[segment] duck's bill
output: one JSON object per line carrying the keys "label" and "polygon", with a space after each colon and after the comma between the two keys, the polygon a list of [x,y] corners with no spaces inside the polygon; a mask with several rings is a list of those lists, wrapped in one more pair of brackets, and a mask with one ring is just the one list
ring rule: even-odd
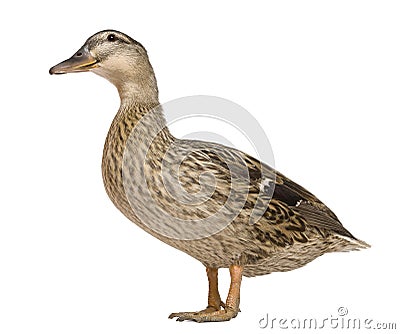
{"label": "duck's bill", "polygon": [[83,47],[75,53],[72,57],[52,67],[49,71],[50,74],[60,74],[80,72],[84,72],[94,68],[98,66],[98,62],[90,53],[85,47]]}

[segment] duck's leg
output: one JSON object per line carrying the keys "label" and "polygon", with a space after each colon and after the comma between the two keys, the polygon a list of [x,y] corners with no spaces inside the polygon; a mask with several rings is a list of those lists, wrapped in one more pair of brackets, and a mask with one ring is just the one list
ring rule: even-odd
{"label": "duck's leg", "polygon": [[208,305],[206,309],[200,311],[194,312],[183,312],[173,313],[168,317],[171,319],[177,317],[179,321],[181,316],[187,317],[202,313],[209,313],[217,311],[221,309],[221,307],[225,307],[225,304],[221,300],[218,289],[218,269],[214,268],[206,267],[206,270],[209,284],[208,301]]}
{"label": "duck's leg", "polygon": [[[205,310],[198,312],[190,312],[172,313],[169,318],[177,317],[177,321],[190,320],[198,322],[206,322],[227,321],[235,317],[239,313],[240,290],[243,268],[242,266],[233,265],[228,269],[230,270],[231,282],[227,299],[223,311],[219,307],[224,305],[221,303],[216,309],[217,301],[220,300],[217,285],[215,286],[218,294],[218,298],[214,299],[210,297],[215,294],[211,288],[211,282],[209,272],[207,271],[209,277],[210,287],[209,293],[209,306]],[[214,306],[210,306],[212,302]]]}
{"label": "duck's leg", "polygon": [[216,268],[211,268],[207,267],[206,270],[209,284],[208,301],[208,305],[206,309],[200,312],[211,312],[216,311],[221,309],[221,307],[225,307],[225,305],[221,300],[220,295],[218,289],[218,269]]}

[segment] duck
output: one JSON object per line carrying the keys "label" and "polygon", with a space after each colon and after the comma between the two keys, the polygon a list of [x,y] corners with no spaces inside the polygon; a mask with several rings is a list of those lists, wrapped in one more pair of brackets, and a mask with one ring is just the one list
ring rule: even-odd
{"label": "duck", "polygon": [[[168,317],[179,321],[212,322],[232,320],[239,312],[241,282],[243,277],[251,277],[297,269],[326,253],[358,250],[370,247],[367,243],[353,236],[326,205],[310,192],[265,163],[237,149],[217,143],[177,138],[169,130],[162,106],[159,102],[157,80],[146,50],[142,44],[125,34],[116,30],[103,30],[91,36],[73,56],[50,68],[50,74],[61,74],[83,72],[92,72],[106,79],[116,87],[120,98],[120,106],[112,122],[105,141],[102,160],[102,176],[106,192],[113,203],[128,219],[156,238],[198,260],[205,268],[209,286],[207,306],[200,311],[171,313]],[[229,268],[230,284],[226,302],[222,301],[218,288],[218,269]]]}

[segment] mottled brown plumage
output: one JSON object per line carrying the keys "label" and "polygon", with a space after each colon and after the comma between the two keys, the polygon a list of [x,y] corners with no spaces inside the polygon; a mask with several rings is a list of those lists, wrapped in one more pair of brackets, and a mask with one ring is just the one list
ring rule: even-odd
{"label": "mottled brown plumage", "polygon": [[[215,143],[177,139],[169,132],[158,99],[158,91],[155,76],[143,46],[124,34],[109,30],[94,34],[73,57],[53,67],[49,72],[56,74],[73,72],[90,71],[106,78],[117,87],[121,100],[121,106],[111,125],[104,147],[102,166],[104,184],[110,198],[118,209],[128,218],[153,236],[199,260],[206,267],[210,286],[208,308],[199,312],[183,312],[170,315],[180,320],[217,321],[228,320],[236,316],[239,309],[239,295],[241,276],[254,276],[295,269],[328,252],[347,251],[368,247],[366,243],[357,239],[343,227],[334,213],[313,195],[305,189],[261,162],[238,150]],[[232,282],[226,304],[222,303],[218,292],[217,275],[218,268],[230,268]]]}

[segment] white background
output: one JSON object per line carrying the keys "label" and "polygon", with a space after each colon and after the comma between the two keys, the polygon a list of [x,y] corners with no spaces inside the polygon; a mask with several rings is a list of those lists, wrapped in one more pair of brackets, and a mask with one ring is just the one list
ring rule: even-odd
{"label": "white background", "polygon": [[[259,328],[258,322],[267,313],[273,318],[336,317],[338,306],[348,307],[349,317],[399,323],[398,259],[399,247],[399,162],[400,6],[396,1],[283,1],[267,2],[203,1],[199,2],[169,1],[69,1],[59,4],[40,1],[9,2],[1,11],[0,177],[0,333],[132,333],[146,331],[169,333],[233,333],[291,332]],[[373,245],[371,249],[358,252],[329,254],[296,271],[243,280],[240,315],[230,322],[213,324],[180,323],[167,319],[170,312],[198,310],[206,306],[207,284],[204,267],[192,258],[159,242],[128,221],[110,202],[103,189],[100,166],[103,142],[119,102],[116,90],[106,81],[92,74],[50,76],[47,69],[70,56],[95,32],[107,28],[122,30],[145,45],[157,75],[162,103],[186,95],[207,94],[223,97],[241,105],[256,117],[267,133],[274,150],[277,169],[309,189],[334,210],[351,233]],[[226,270],[221,270],[221,293],[225,297],[229,281]]]}

